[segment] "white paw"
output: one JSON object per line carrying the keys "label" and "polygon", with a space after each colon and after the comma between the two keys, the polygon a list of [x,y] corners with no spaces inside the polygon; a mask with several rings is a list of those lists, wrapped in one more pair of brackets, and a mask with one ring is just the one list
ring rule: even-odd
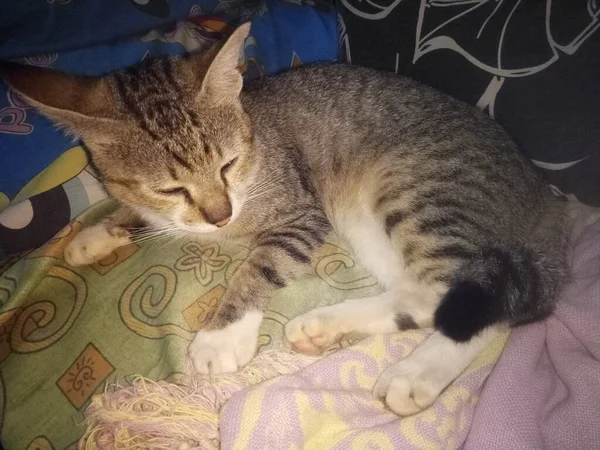
{"label": "white paw", "polygon": [[285,327],[285,335],[286,339],[294,350],[301,353],[312,355],[317,355],[321,354],[329,347],[341,339],[344,332],[343,328],[342,318],[333,313],[330,307],[321,307],[313,310],[288,322]]}
{"label": "white paw", "polygon": [[405,359],[400,361],[386,369],[379,377],[374,388],[374,395],[383,400],[392,411],[401,416],[408,416],[422,411],[433,403],[448,384],[443,373],[438,373],[439,369],[409,356]]}
{"label": "white paw", "polygon": [[72,266],[78,266],[91,264],[104,258],[110,254],[116,248],[130,243],[129,237],[125,235],[118,236],[110,234],[103,223],[86,228],[79,232],[67,246],[64,253],[65,262]]}
{"label": "white paw", "polygon": [[247,313],[240,321],[231,324],[220,330],[198,332],[188,349],[188,354],[192,361],[195,370],[202,374],[234,373],[250,362],[255,355],[258,337],[258,330],[262,320],[263,314],[256,311]]}

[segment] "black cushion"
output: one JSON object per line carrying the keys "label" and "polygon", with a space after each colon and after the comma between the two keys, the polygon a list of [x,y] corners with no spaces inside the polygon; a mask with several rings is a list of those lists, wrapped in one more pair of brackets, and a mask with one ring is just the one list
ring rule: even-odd
{"label": "black cushion", "polygon": [[473,2],[440,0],[341,0],[337,2],[339,13],[341,59],[357,64],[407,75],[472,104],[480,106],[506,128],[529,158],[539,167],[548,181],[563,193],[590,205],[600,206],[600,30],[600,1],[547,0],[518,0]]}

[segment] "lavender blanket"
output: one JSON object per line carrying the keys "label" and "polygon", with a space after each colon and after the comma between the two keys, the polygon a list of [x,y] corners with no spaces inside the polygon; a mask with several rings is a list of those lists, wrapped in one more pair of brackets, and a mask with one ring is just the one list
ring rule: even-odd
{"label": "lavender blanket", "polygon": [[570,250],[572,265],[572,280],[563,293],[562,298],[554,315],[544,322],[514,329],[503,354],[490,375],[482,393],[465,446],[465,450],[507,449],[515,450],[538,449],[551,450],[585,450],[600,449],[600,222],[596,222],[575,233]]}
{"label": "lavender blanket", "polygon": [[370,390],[380,372],[395,360],[405,356],[428,334],[427,330],[373,337],[324,358],[298,373],[280,377],[240,392],[227,403],[221,413],[221,444],[223,449],[288,449],[292,448],[327,449],[339,448],[413,449],[514,450],[528,449],[585,450],[600,449],[600,222],[593,223],[589,214],[582,214],[570,250],[574,277],[563,293],[557,312],[545,322],[518,328],[513,331],[501,356],[505,338],[495,341],[430,408],[416,415],[400,420],[372,397]]}

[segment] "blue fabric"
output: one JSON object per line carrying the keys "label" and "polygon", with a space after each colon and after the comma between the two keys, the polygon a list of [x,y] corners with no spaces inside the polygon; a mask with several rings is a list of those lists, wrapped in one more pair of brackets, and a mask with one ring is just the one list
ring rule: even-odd
{"label": "blue fabric", "polygon": [[[239,22],[250,9],[243,7],[241,1],[181,0],[168,2],[170,10],[168,18],[161,18],[142,12],[134,6],[134,0],[107,1],[31,0],[26,1],[0,0],[0,59],[15,59],[26,64],[47,66],[78,74],[98,75],[139,62],[146,57],[185,53],[191,45],[201,50],[219,38],[233,12],[238,16],[231,21]],[[246,43],[247,79],[280,71],[301,63],[333,60],[337,58],[337,40],[336,17],[333,9],[313,8],[291,3],[269,0],[255,8],[250,37]],[[65,151],[76,145],[0,83],[0,193],[11,199],[36,175]],[[221,17],[195,16],[206,11],[224,13]],[[190,16],[195,15],[186,22],[173,23],[173,18]],[[172,24],[156,31],[157,25],[163,25],[168,21]],[[149,0],[156,6],[161,2]]]}
{"label": "blue fabric", "polygon": [[249,18],[252,10],[244,6],[250,3],[242,0],[26,0],[0,0],[0,60],[89,47],[117,39],[137,35],[147,30],[167,25],[189,16],[192,8],[202,15],[217,14],[225,18],[243,20]]}
{"label": "blue fabric", "polygon": [[337,42],[338,37],[335,13],[324,10],[321,11],[284,2],[271,1],[268,8],[252,22],[251,36],[255,39],[257,46],[253,49],[246,46],[246,56],[256,58],[262,62],[265,73],[272,74],[300,64],[321,61],[335,60],[337,56]]}

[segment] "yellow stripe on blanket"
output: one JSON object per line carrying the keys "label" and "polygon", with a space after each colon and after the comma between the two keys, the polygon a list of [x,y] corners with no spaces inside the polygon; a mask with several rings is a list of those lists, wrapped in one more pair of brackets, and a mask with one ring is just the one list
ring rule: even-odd
{"label": "yellow stripe on blanket", "polygon": [[63,153],[41,172],[25,185],[11,201],[14,204],[49,190],[65,182],[78,175],[84,169],[88,162],[88,158],[82,146],[76,146],[67,150]]}
{"label": "yellow stripe on blanket", "polygon": [[487,377],[502,351],[509,333],[497,338],[437,400],[431,407],[410,417],[400,418],[387,409],[384,404],[373,396],[372,390],[379,375],[385,368],[408,355],[430,334],[431,330],[417,330],[408,332],[370,337],[349,348],[333,353],[296,374],[286,375],[238,393],[225,406],[221,413],[221,449],[267,448],[288,449],[362,449],[366,448],[387,449],[420,449],[427,450],[460,448],[468,432],[475,405]]}

